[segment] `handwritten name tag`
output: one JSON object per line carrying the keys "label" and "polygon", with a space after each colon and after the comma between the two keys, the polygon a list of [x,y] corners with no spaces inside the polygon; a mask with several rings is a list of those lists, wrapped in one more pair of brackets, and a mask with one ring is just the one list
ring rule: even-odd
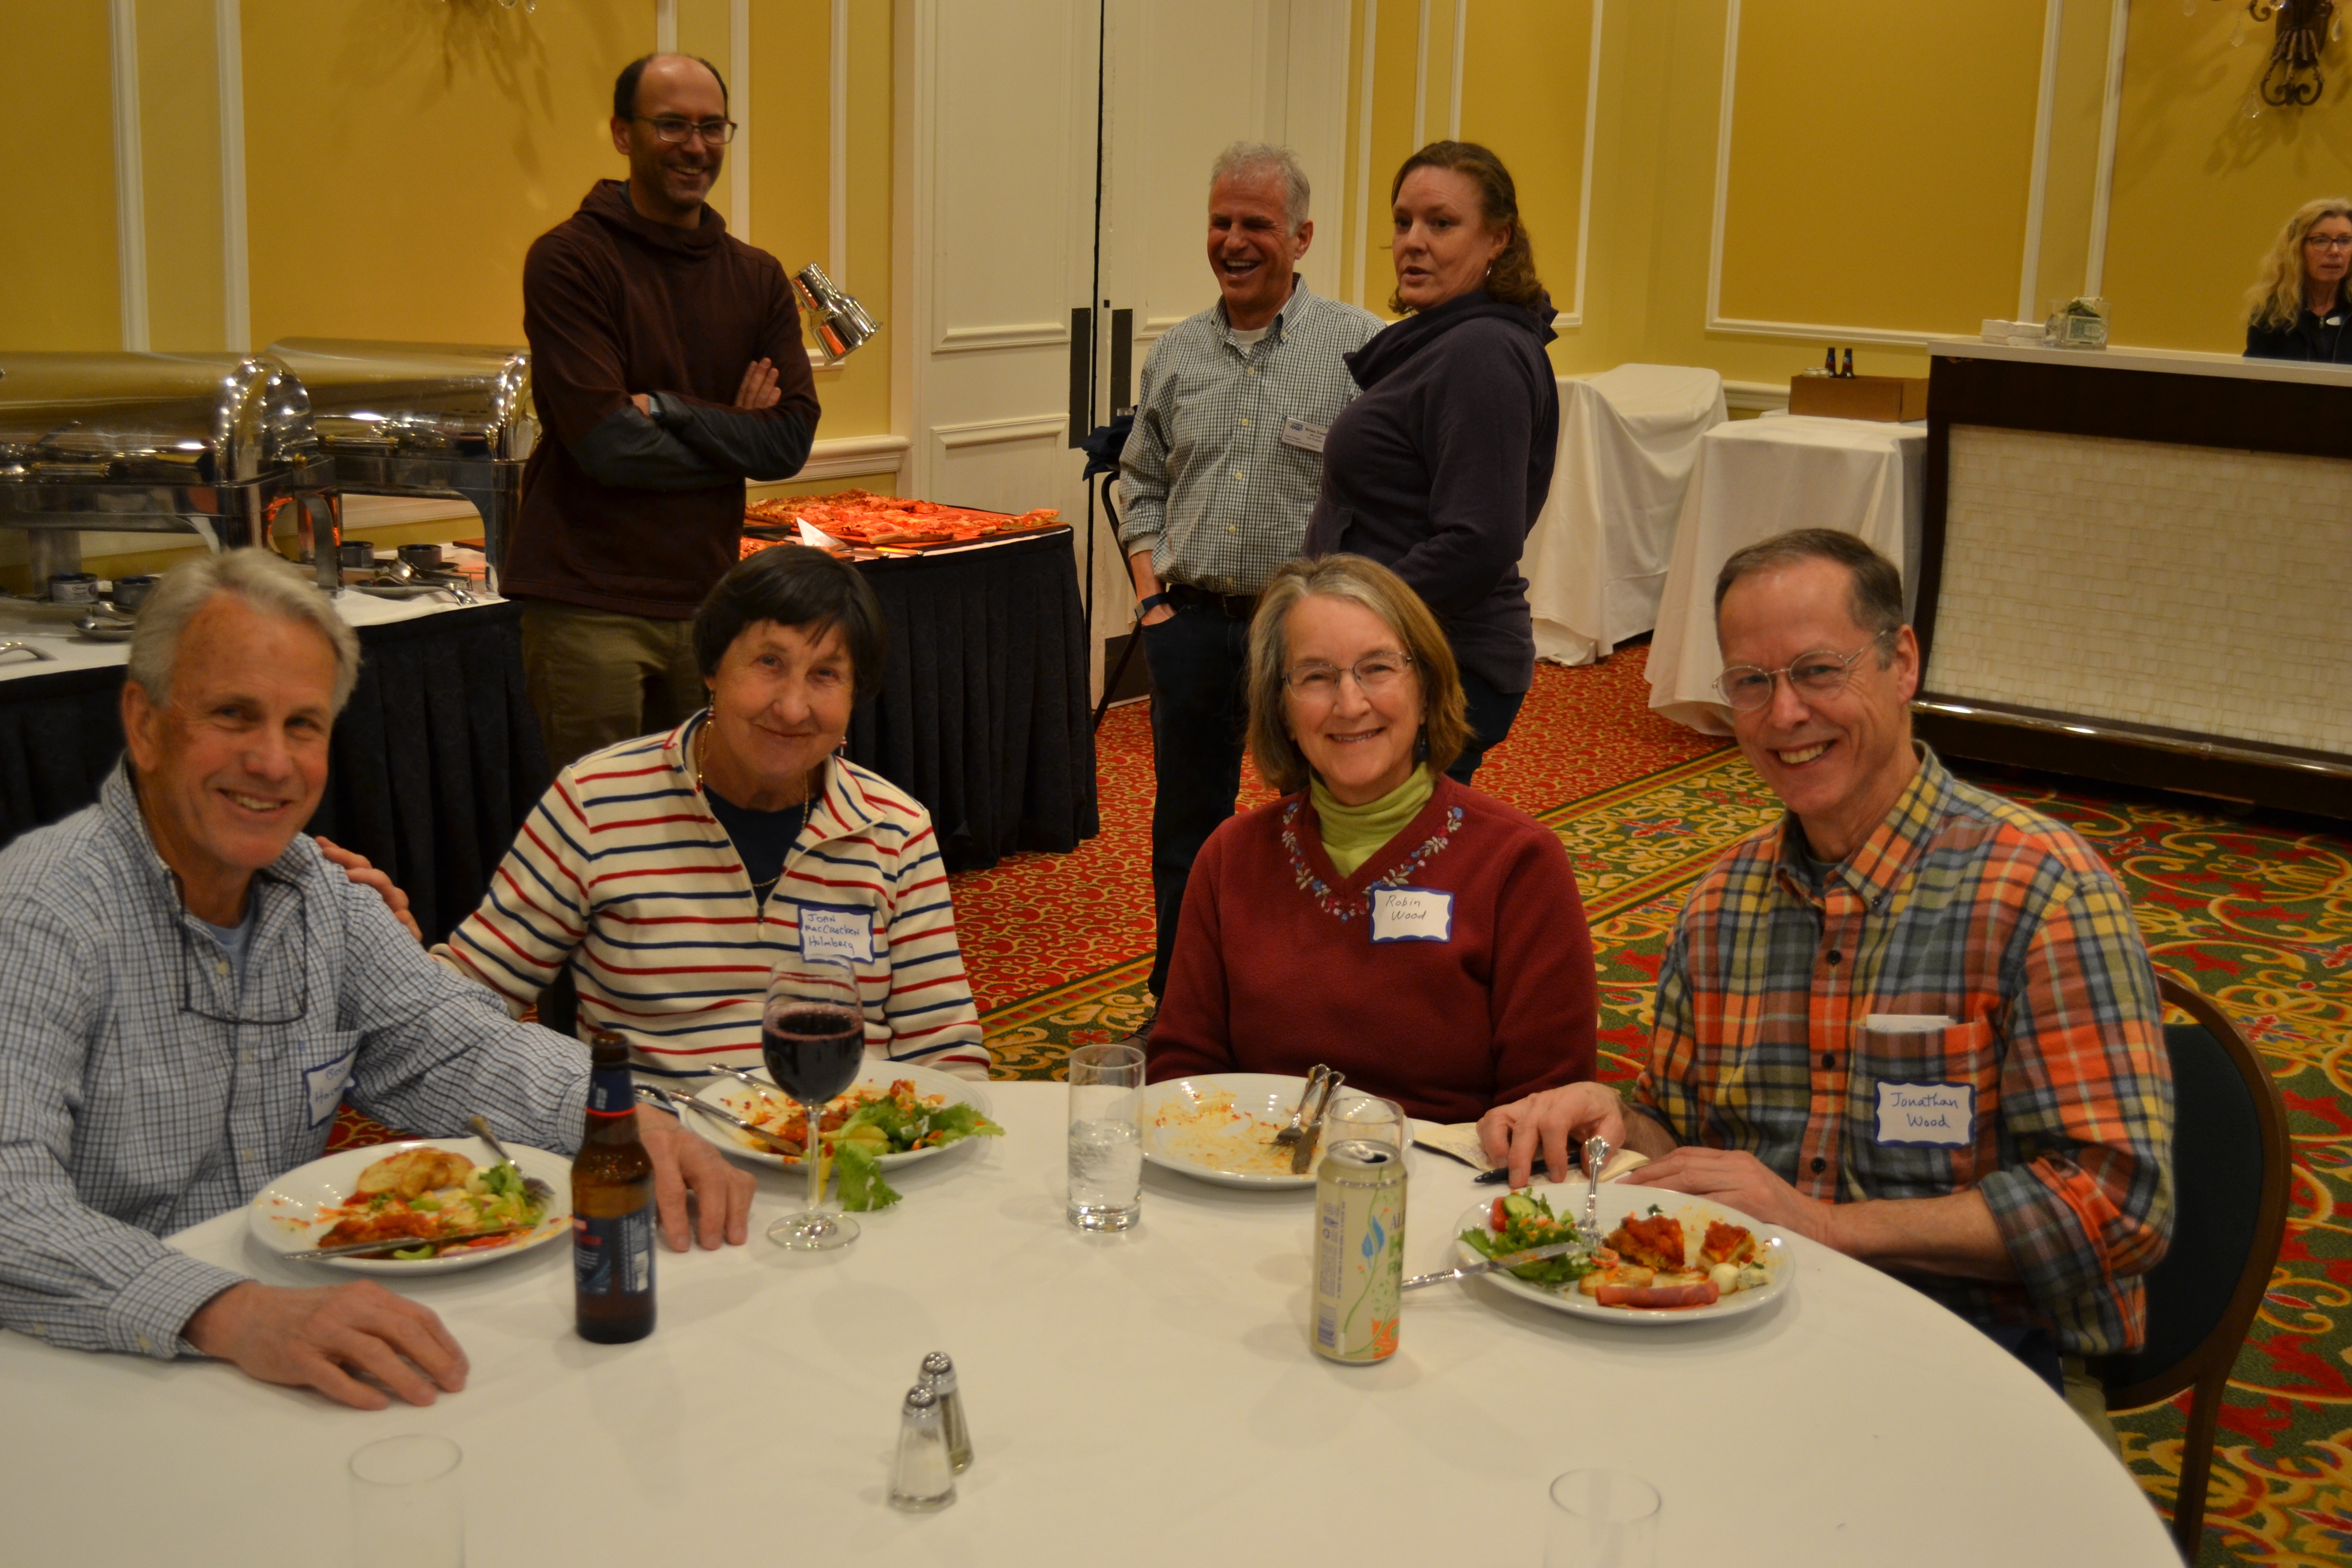
{"label": "handwritten name tag", "polygon": [[1377,889],[1370,893],[1371,941],[1377,942],[1414,941],[1449,942],[1453,898],[1451,893],[1422,889]]}
{"label": "handwritten name tag", "polygon": [[1882,1145],[1964,1147],[1974,1145],[1974,1086],[1958,1083],[1880,1081],[1876,1087],[1876,1142]]}
{"label": "handwritten name tag", "polygon": [[1312,424],[1296,416],[1285,418],[1279,438],[1282,444],[1318,454],[1323,451],[1328,426]]}
{"label": "handwritten name tag", "polygon": [[354,1045],[331,1060],[303,1069],[311,1127],[317,1127],[332,1117],[352,1076],[352,1071],[357,1048]]}
{"label": "handwritten name tag", "polygon": [[840,909],[802,904],[798,908],[801,951],[803,959],[847,963],[874,962],[874,951],[870,912],[863,908]]}

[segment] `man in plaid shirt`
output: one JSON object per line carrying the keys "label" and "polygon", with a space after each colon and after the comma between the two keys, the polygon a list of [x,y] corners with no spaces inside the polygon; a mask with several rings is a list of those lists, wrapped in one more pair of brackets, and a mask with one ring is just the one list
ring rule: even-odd
{"label": "man in plaid shirt", "polygon": [[1213,169],[1206,250],[1222,298],[1169,331],[1154,346],[1144,367],[1134,426],[1120,457],[1121,546],[1129,554],[1151,675],[1155,776],[1152,870],[1158,939],[1150,990],[1162,995],[1191,864],[1210,834],[1233,813],[1238,791],[1247,712],[1244,684],[1248,627],[1258,594],[1276,568],[1298,555],[1320,481],[1322,433],[1358,390],[1341,356],[1361,347],[1386,324],[1371,312],[1314,294],[1295,273],[1313,237],[1307,179],[1287,150],[1243,142],[1225,151]]}
{"label": "man in plaid shirt", "polygon": [[1716,586],[1722,688],[1742,751],[1789,808],[1782,820],[1738,844],[1701,879],[1682,912],[1660,974],[1651,1058],[1625,1105],[1601,1085],[1570,1085],[1555,1106],[1490,1113],[1489,1149],[1524,1171],[1538,1145],[1563,1170],[1566,1139],[1597,1133],[1654,1157],[1633,1181],[1713,1198],[1895,1273],[1986,1331],[2062,1391],[2115,1446],[2100,1394],[2080,1359],[2138,1348],[2146,1335],[2142,1276],[2163,1257],[2172,1220],[2172,1092],[2153,972],[2126,897],[2098,855],[2069,828],[1955,778],[1911,736],[1908,707],[1921,667],[1895,567],[1856,539],[1832,531],[1801,531],[1750,547],[1727,561]]}

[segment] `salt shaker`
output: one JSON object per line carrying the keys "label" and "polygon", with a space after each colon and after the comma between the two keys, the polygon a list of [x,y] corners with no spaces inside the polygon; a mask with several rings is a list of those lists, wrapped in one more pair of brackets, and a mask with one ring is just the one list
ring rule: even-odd
{"label": "salt shaker", "polygon": [[934,1391],[953,1471],[960,1474],[972,1463],[971,1443],[953,1364],[946,1352],[929,1352],[920,1364],[920,1384]]}
{"label": "salt shaker", "polygon": [[918,1384],[906,1394],[889,1500],[893,1507],[908,1511],[935,1511],[955,1501],[953,1471],[936,1396],[929,1386]]}

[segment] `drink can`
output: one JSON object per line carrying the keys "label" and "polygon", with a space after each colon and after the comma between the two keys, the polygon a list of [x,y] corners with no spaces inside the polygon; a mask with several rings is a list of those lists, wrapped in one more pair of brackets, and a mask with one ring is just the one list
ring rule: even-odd
{"label": "drink can", "polygon": [[1393,1355],[1397,1344],[1403,1259],[1406,1173],[1402,1153],[1393,1143],[1347,1139],[1327,1148],[1318,1171],[1314,1272],[1314,1348],[1327,1358],[1348,1363],[1371,1363]]}

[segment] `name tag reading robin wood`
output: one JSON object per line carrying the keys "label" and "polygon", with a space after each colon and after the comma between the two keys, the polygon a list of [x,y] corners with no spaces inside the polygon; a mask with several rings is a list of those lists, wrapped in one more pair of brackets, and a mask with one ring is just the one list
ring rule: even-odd
{"label": "name tag reading robin wood", "polygon": [[1876,1142],[1891,1146],[1969,1147],[1974,1145],[1974,1086],[1960,1083],[1880,1081],[1876,1086]]}
{"label": "name tag reading robin wood", "polygon": [[1328,426],[1312,424],[1298,416],[1285,417],[1279,438],[1282,444],[1319,455],[1323,451]]}
{"label": "name tag reading robin wood", "polygon": [[863,908],[836,908],[803,904],[798,906],[801,952],[803,959],[847,963],[873,962],[874,954],[870,911]]}
{"label": "name tag reading robin wood", "polygon": [[1449,942],[1453,896],[1448,892],[1410,888],[1374,889],[1370,893],[1371,939],[1373,942]]}

